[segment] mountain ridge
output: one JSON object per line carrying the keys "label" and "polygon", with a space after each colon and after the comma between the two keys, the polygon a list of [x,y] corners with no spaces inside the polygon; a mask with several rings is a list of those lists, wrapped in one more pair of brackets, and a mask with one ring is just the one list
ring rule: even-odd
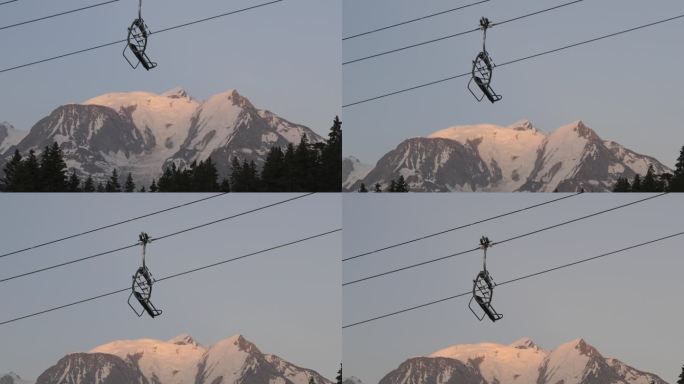
{"label": "mountain ridge", "polygon": [[304,133],[311,143],[324,142],[323,138],[308,127],[291,122],[267,110],[255,107],[251,101],[234,89],[214,95],[203,101],[193,98],[183,88],[176,88],[160,95],[149,92],[119,92],[100,95],[79,104],[68,104],[57,107],[49,115],[39,120],[20,140],[3,140],[3,132],[9,129],[0,127],[0,166],[10,158],[17,148],[23,155],[32,149],[39,155],[45,146],[57,142],[62,149],[68,168],[74,169],[79,176],[91,175],[97,181],[105,181],[115,168],[122,175],[130,172],[137,181],[148,184],[172,164],[181,168],[212,157],[221,177],[230,174],[229,157],[235,157],[262,165],[271,146],[285,146],[298,143]]}
{"label": "mountain ridge", "polygon": [[[261,383],[286,384],[308,384],[311,377],[318,384],[333,384],[315,371],[297,366],[275,355],[262,353],[257,346],[239,334],[235,335],[206,347],[200,344],[187,334],[181,334],[167,341],[153,339],[119,340],[98,346],[87,352],[68,354],[46,370],[36,380],[35,384],[122,384],[126,383],[149,384],[238,384]],[[28,382],[9,382],[6,384],[28,384]]]}
{"label": "mountain ridge", "polygon": [[581,338],[562,344],[553,350],[546,350],[541,348],[529,338],[523,338],[508,345],[490,343],[468,344],[459,344],[441,349],[427,356],[410,358],[389,373],[381,380],[380,384],[508,384],[526,383],[549,384],[668,384],[657,375],[641,371],[629,366],[614,358],[606,358],[594,347]]}
{"label": "mountain ridge", "polygon": [[522,120],[507,126],[488,124],[464,125],[442,129],[427,136],[406,139],[393,150],[384,155],[369,172],[365,173],[365,165],[351,159],[346,161],[347,168],[343,185],[347,191],[358,190],[362,182],[368,188],[378,183],[384,188],[401,175],[406,179],[411,191],[469,191],[506,192],[523,191],[538,192],[610,191],[619,177],[632,178],[636,173],[644,175],[651,164],[657,173],[671,173],[672,171],[653,157],[642,155],[610,140],[604,140],[580,119],[548,133],[539,130],[528,120]]}

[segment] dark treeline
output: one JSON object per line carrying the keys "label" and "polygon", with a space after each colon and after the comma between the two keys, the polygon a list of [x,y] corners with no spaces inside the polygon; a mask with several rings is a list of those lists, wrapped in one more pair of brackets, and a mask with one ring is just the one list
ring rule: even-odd
{"label": "dark treeline", "polygon": [[[383,191],[382,186],[377,182],[373,187],[373,192],[405,192],[409,192],[409,186],[404,177],[400,176],[395,180],[391,180],[390,185]],[[369,191],[364,183],[362,183],[359,188],[358,192],[363,193],[369,192]]]}
{"label": "dark treeline", "polygon": [[174,164],[166,168],[158,179],[154,179],[150,185],[138,187],[129,172],[124,179],[115,168],[106,181],[95,182],[91,176],[80,178],[75,171],[68,171],[61,148],[56,142],[45,148],[39,157],[32,149],[25,158],[16,149],[12,159],[4,166],[4,175],[0,180],[0,190],[10,192],[198,192],[341,192],[342,133],[340,120],[336,116],[327,141],[320,143],[311,144],[305,134],[297,145],[290,144],[285,148],[271,147],[261,171],[254,162],[235,158],[229,159],[231,166],[231,174],[229,178],[219,179],[216,164],[209,158],[180,169]]}
{"label": "dark treeline", "polygon": [[682,147],[673,174],[668,173],[660,174],[655,173],[653,166],[649,166],[646,175],[636,175],[631,181],[626,178],[619,178],[613,188],[613,192],[684,192],[684,147]]}

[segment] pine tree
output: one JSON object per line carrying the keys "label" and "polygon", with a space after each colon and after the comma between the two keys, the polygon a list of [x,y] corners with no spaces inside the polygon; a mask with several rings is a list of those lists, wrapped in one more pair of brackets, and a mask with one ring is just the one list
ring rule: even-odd
{"label": "pine tree", "polygon": [[395,187],[394,192],[409,192],[409,187],[406,181],[405,180],[403,175],[400,175],[395,184]]}
{"label": "pine tree", "polygon": [[285,169],[284,156],[285,156],[281,148],[276,145],[269,150],[261,174],[262,183],[265,191],[270,192],[275,192],[284,191],[286,187],[286,183],[284,179]]}
{"label": "pine tree", "polygon": [[177,170],[175,163],[172,163],[171,166],[165,168],[164,172],[157,182],[156,186],[159,192],[173,192],[178,190],[178,185],[177,187],[175,177]]}
{"label": "pine tree", "polygon": [[18,149],[15,149],[14,155],[9,162],[5,165],[4,170],[4,177],[0,181],[0,189],[5,191],[12,192],[17,191],[17,183],[21,175],[19,174],[22,170],[23,163],[22,162],[22,157]]}
{"label": "pine tree", "polygon": [[340,368],[337,373],[336,379],[336,383],[338,384],[342,384],[343,382],[342,365],[343,364],[340,364]]}
{"label": "pine tree", "polygon": [[633,192],[641,192],[642,190],[641,183],[641,179],[639,174],[636,174],[634,178],[632,183],[631,190]]}
{"label": "pine tree", "polygon": [[245,187],[241,184],[242,178],[242,165],[237,157],[232,157],[231,162],[230,188],[234,192],[246,192]]}
{"label": "pine tree", "polygon": [[296,148],[294,154],[294,167],[291,171],[295,172],[293,176],[296,183],[295,192],[316,190],[316,186],[315,179],[312,172],[316,165],[314,152],[311,148],[306,134],[301,137],[300,142]]}
{"label": "pine tree", "polygon": [[659,188],[656,178],[654,168],[652,164],[648,168],[647,172],[641,184],[641,192],[658,192]]}
{"label": "pine tree", "polygon": [[144,193],[147,192],[146,188],[143,184],[143,187],[142,185],[138,192]]}
{"label": "pine tree", "polygon": [[320,181],[318,191],[331,192],[341,192],[342,176],[342,123],[337,115],[333,121],[333,125],[330,130],[329,135],[324,147],[321,151],[321,168],[322,173],[319,177]]}
{"label": "pine tree", "polygon": [[684,145],[680,152],[680,154],[675,165],[674,176],[673,174],[672,180],[670,184],[670,192],[684,192]]}
{"label": "pine tree", "polygon": [[154,178],[150,186],[150,192],[156,192],[158,191],[158,187]]}
{"label": "pine tree", "polygon": [[377,193],[382,192],[382,188],[380,184],[381,183],[376,183],[374,187],[374,192]]}
{"label": "pine tree", "polygon": [[43,190],[40,178],[40,169],[39,162],[34,150],[30,150],[29,155],[22,164],[22,169],[20,172],[20,178],[18,181],[18,185],[19,191],[28,192],[34,192]]}
{"label": "pine tree", "polygon": [[283,192],[292,192],[297,191],[297,187],[298,183],[296,179],[297,175],[295,160],[295,148],[293,144],[289,143],[286,148],[283,158],[284,169],[283,176],[284,184],[284,188]]}
{"label": "pine tree", "polygon": [[366,188],[365,184],[363,182],[360,187],[358,192],[362,193],[366,193],[369,191]]}
{"label": "pine tree", "polygon": [[85,181],[82,188],[83,192],[95,192],[96,190],[92,176],[89,175]]}
{"label": "pine tree", "polygon": [[679,381],[678,379],[677,384],[684,384],[684,365],[682,368],[682,371],[679,377]]}
{"label": "pine tree", "polygon": [[67,190],[67,169],[66,164],[63,158],[63,153],[58,144],[55,141],[52,145],[46,146],[41,156],[39,170],[41,185],[41,190],[47,192],[62,192]]}
{"label": "pine tree", "polygon": [[202,161],[193,168],[191,165],[191,184],[190,189],[195,192],[215,192],[220,189],[217,181],[218,179],[218,172],[211,158],[209,156],[205,161]]}
{"label": "pine tree", "polygon": [[99,193],[106,192],[106,188],[104,184],[101,182],[99,182],[97,186],[96,192],[97,191]]}
{"label": "pine tree", "polygon": [[617,181],[615,185],[614,184],[613,192],[629,192],[631,191],[631,187],[629,182],[627,178],[623,177],[619,177]]}
{"label": "pine tree", "polygon": [[105,191],[108,192],[121,192],[121,186],[118,179],[118,172],[115,168],[112,172],[112,174],[107,182],[105,186]]}
{"label": "pine tree", "polygon": [[125,192],[135,192],[135,187],[136,187],[132,177],[132,175],[129,171],[125,184],[124,189]]}
{"label": "pine tree", "polygon": [[245,159],[241,167],[242,168],[241,183],[244,188],[244,192],[256,192],[260,191],[260,181],[256,165],[253,160],[248,163]]}
{"label": "pine tree", "polygon": [[396,182],[395,180],[391,180],[390,186],[388,187],[387,191],[390,192],[396,192]]}
{"label": "pine tree", "polygon": [[72,170],[72,171],[69,177],[67,185],[67,190],[70,192],[80,192],[80,186],[81,182],[75,170]]}
{"label": "pine tree", "polygon": [[684,177],[684,147],[683,145],[680,151],[680,154],[675,165],[675,168],[674,175],[680,177]]}
{"label": "pine tree", "polygon": [[223,179],[220,185],[219,190],[221,192],[231,192],[230,187],[230,182],[227,178],[223,178]]}

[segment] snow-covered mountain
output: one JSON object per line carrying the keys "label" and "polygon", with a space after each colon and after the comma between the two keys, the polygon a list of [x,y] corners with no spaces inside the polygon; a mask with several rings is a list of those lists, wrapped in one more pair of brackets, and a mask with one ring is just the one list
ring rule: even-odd
{"label": "snow-covered mountain", "polygon": [[[222,175],[229,174],[229,157],[236,156],[242,160],[255,161],[258,165],[263,162],[270,147],[298,143],[304,133],[313,144],[324,139],[306,127],[292,123],[266,110],[256,108],[247,98],[232,90],[215,95],[204,101],[193,99],[182,89],[175,89],[160,95],[146,92],[112,93],[93,98],[83,103],[60,106],[33,126],[27,135],[13,144],[23,153],[33,148],[38,154],[47,145],[58,142],[63,150],[68,167],[76,169],[80,173],[93,175],[95,179],[104,179],[115,167],[121,174],[131,172],[135,179],[147,184],[173,162],[182,166],[211,157]],[[2,127],[0,130],[0,157],[5,161],[15,151],[3,143]]]}
{"label": "snow-covered mountain", "polygon": [[12,372],[11,372],[4,375],[0,375],[0,384],[33,384],[33,383],[20,377],[20,376]]}
{"label": "snow-covered mountain", "polygon": [[504,192],[520,191],[543,192],[562,191],[610,191],[618,177],[632,178],[636,174],[645,174],[649,165],[653,165],[657,173],[670,173],[670,169],[654,158],[636,153],[613,141],[603,140],[590,128],[580,121],[563,126],[548,134],[536,129],[527,119],[505,127],[485,124],[453,127],[438,131],[426,137],[408,139],[383,156],[366,176],[357,180],[347,179],[344,186],[348,190],[356,190],[362,182],[367,186],[379,183],[384,187],[401,175],[406,179],[412,191],[481,191]]}
{"label": "snow-covered mountain", "polygon": [[372,165],[361,163],[361,161],[356,158],[352,156],[344,158],[342,162],[342,177],[343,183],[342,185],[343,189],[347,189],[355,185],[357,181],[362,180],[373,169]]}
{"label": "snow-covered mountain", "polygon": [[598,350],[581,339],[574,340],[560,346],[551,352],[540,348],[527,337],[508,345],[488,343],[452,346],[438,351],[426,357],[418,357],[407,360],[381,380],[380,384],[519,384],[527,383],[546,384],[668,384],[656,375],[640,371],[626,365],[618,360],[603,357]]}
{"label": "snow-covered mountain", "polygon": [[311,377],[318,384],[333,384],[315,371],[298,367],[275,355],[263,354],[256,346],[239,334],[221,341],[210,347],[204,347],[187,335],[181,335],[168,341],[145,339],[125,341],[115,341],[95,348],[87,353],[79,353],[67,355],[54,366],[45,371],[38,379],[36,384],[119,384],[128,383],[151,384],[308,384]]}
{"label": "snow-covered mountain", "polygon": [[26,132],[15,129],[12,125],[6,122],[0,122],[0,155],[6,151],[13,146],[19,143],[26,134]]}
{"label": "snow-covered mountain", "polygon": [[352,377],[345,378],[343,381],[343,384],[363,384],[363,382],[358,378],[354,376],[350,376]]}

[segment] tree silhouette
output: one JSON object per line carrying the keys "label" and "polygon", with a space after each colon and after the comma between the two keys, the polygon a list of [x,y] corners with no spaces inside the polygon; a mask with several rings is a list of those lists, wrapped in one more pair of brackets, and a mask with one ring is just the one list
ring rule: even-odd
{"label": "tree silhouette", "polygon": [[124,187],[124,191],[127,192],[135,192],[135,187],[136,187],[131,174],[129,171]]}
{"label": "tree silhouette", "polygon": [[121,192],[121,186],[118,179],[118,171],[114,168],[110,177],[107,181],[105,185],[105,192]]}

